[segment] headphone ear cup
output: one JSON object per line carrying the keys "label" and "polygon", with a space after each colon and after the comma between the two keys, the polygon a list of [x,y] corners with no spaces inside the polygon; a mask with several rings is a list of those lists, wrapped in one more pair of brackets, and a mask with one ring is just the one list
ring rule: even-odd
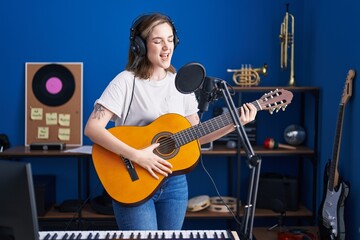
{"label": "headphone ear cup", "polygon": [[176,35],[175,31],[176,32],[175,28],[174,27],[174,34],[175,32],[174,36],[174,50],[176,48],[180,41],[177,35]]}
{"label": "headphone ear cup", "polygon": [[146,52],[146,45],[142,38],[138,36],[135,36],[134,41],[133,39],[133,43],[131,47],[131,48],[135,55],[139,57],[145,56]]}

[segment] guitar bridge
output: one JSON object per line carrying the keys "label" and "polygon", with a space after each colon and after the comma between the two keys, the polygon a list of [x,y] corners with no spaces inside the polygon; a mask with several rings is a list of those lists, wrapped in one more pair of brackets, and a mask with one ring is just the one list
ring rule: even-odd
{"label": "guitar bridge", "polygon": [[135,169],[133,164],[132,163],[129,159],[123,158],[124,163],[132,181],[135,181],[139,179],[138,175]]}

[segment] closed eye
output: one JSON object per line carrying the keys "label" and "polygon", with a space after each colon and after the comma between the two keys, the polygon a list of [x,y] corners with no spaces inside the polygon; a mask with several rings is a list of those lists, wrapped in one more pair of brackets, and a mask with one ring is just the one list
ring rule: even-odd
{"label": "closed eye", "polygon": [[[154,44],[161,44],[163,41],[163,39],[159,38],[154,38],[153,41]],[[171,43],[174,42],[174,37],[172,36],[168,38],[167,41],[167,42]]]}

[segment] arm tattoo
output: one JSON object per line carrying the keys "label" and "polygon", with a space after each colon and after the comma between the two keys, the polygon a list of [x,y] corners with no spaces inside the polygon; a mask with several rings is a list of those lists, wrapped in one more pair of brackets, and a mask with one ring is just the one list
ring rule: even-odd
{"label": "arm tattoo", "polygon": [[103,106],[99,104],[96,104],[94,108],[94,118],[95,118],[99,119],[105,115],[105,112]]}

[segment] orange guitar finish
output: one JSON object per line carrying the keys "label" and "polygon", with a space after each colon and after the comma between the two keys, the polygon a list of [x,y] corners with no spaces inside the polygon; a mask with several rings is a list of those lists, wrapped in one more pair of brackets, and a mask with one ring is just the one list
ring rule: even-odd
{"label": "orange guitar finish", "polygon": [[[92,152],[93,160],[96,171],[103,185],[110,196],[114,199],[124,204],[138,204],[150,198],[152,194],[156,191],[165,179],[164,175],[158,174],[159,178],[158,181],[150,175],[147,170],[134,163],[133,164],[140,179],[134,181],[130,178],[122,157],[121,157],[94,143]],[[160,117],[150,124],[142,127],[136,126],[121,126],[108,129],[112,134],[125,143],[137,149],[141,149],[147,147],[156,141],[155,137],[162,133],[175,133],[192,126],[183,116],[175,114],[167,114]],[[174,175],[188,172],[195,167],[200,155],[200,145],[198,139],[184,145],[165,156],[160,156],[164,159],[169,158],[168,160],[173,166],[172,171]],[[170,159],[171,154],[175,155]]]}
{"label": "orange guitar finish", "polygon": [[[170,113],[160,117],[150,124],[146,126],[119,126],[108,129],[110,133],[123,142],[132,147],[138,149],[142,149],[147,147],[154,143],[160,143],[160,146],[155,149],[154,153],[173,164],[172,175],[176,175],[189,172],[196,166],[200,155],[200,147],[199,138],[233,123],[233,121],[230,113],[225,113],[192,127],[186,118],[178,114]],[[156,191],[164,180],[166,178],[159,174],[159,180],[152,177],[146,170],[135,163],[125,159],[104,148],[97,144],[93,144],[92,156],[95,168],[101,182],[109,195],[115,200],[124,205],[137,205],[149,199]],[[277,89],[266,94],[252,103],[258,111],[263,110],[268,110],[272,113],[281,109],[285,110],[286,106],[291,103],[293,95],[291,92],[283,89]],[[129,164],[134,166],[135,171],[133,171],[137,177],[131,176],[128,170]]]}

